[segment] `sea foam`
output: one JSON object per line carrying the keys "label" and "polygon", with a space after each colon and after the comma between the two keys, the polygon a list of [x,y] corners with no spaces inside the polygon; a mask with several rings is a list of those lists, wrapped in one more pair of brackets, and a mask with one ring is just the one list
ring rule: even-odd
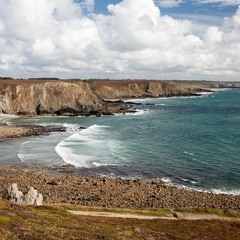
{"label": "sea foam", "polygon": [[63,160],[65,162],[79,168],[87,168],[98,167],[103,166],[114,165],[116,164],[108,160],[110,154],[111,156],[111,146],[113,148],[114,140],[109,139],[109,136],[106,130],[109,126],[99,125],[95,124],[81,131],[76,132],[57,144],[55,150],[57,153]]}

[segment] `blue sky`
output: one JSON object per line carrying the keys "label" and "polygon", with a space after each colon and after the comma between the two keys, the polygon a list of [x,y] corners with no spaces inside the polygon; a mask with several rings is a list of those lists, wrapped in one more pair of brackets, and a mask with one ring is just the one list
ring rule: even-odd
{"label": "blue sky", "polygon": [[[220,25],[224,22],[224,17],[230,17],[236,12],[238,7],[237,4],[232,4],[232,0],[228,5],[228,0],[223,5],[221,1],[217,2],[217,0],[209,1],[211,3],[199,3],[193,0],[189,1],[185,0],[177,6],[173,7],[159,6],[162,15],[167,15],[177,19],[187,19],[197,23],[204,24],[209,24]],[[109,14],[107,7],[110,4],[117,4],[123,1],[120,0],[95,0],[94,12],[97,14]],[[166,2],[168,0],[163,0]],[[169,1],[175,1],[171,0]]]}
{"label": "blue sky", "polygon": [[[162,14],[166,14],[172,16],[176,16],[179,14],[184,14],[189,15],[187,14],[193,15],[191,14],[204,15],[209,15],[222,17],[226,16],[230,16],[236,12],[237,6],[238,5],[228,5],[222,6],[221,4],[217,3],[210,3],[200,4],[195,1],[184,1],[184,2],[175,7],[161,7],[161,12]],[[107,6],[110,4],[116,4],[122,1],[119,0],[95,0],[95,12],[98,13],[108,14]]]}

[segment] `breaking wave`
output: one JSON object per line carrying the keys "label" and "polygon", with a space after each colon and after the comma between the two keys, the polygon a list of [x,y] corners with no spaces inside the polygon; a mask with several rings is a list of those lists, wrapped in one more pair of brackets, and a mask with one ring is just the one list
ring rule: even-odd
{"label": "breaking wave", "polygon": [[70,164],[76,167],[81,168],[88,168],[104,166],[115,165],[114,156],[119,152],[119,143],[115,140],[111,138],[111,134],[108,133],[107,129],[109,128],[108,126],[98,125],[95,124],[81,131],[76,132],[62,141],[58,143],[55,149],[58,155],[62,158],[65,163]]}

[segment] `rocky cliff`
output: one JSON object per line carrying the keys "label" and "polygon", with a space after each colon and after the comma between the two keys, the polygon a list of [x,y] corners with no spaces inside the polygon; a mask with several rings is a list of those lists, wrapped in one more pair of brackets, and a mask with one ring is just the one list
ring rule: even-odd
{"label": "rocky cliff", "polygon": [[105,81],[101,80],[95,81],[86,81],[40,80],[0,80],[0,112],[5,113],[23,115],[28,115],[32,116],[45,114],[68,115],[92,115],[111,114],[117,112],[123,112],[127,111],[127,105],[120,101],[111,101],[117,99],[119,100],[129,98],[155,97],[166,96],[171,96],[190,95],[193,93],[192,89],[182,87],[178,85],[162,81],[113,81]]}

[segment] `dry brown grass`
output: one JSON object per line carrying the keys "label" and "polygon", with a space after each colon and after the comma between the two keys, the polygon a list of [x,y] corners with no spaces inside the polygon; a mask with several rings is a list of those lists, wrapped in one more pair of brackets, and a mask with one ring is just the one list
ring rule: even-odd
{"label": "dry brown grass", "polygon": [[55,207],[46,206],[40,207],[26,207],[13,205],[6,201],[0,200],[0,240],[29,239],[47,239],[104,239],[108,240],[120,239],[124,240],[133,239],[175,240],[202,239],[234,240],[240,239],[240,222],[235,222],[217,221],[213,220],[209,221],[192,221],[180,220],[176,221],[164,220],[148,220],[104,218],[100,217],[93,217],[75,216],[62,209]]}

